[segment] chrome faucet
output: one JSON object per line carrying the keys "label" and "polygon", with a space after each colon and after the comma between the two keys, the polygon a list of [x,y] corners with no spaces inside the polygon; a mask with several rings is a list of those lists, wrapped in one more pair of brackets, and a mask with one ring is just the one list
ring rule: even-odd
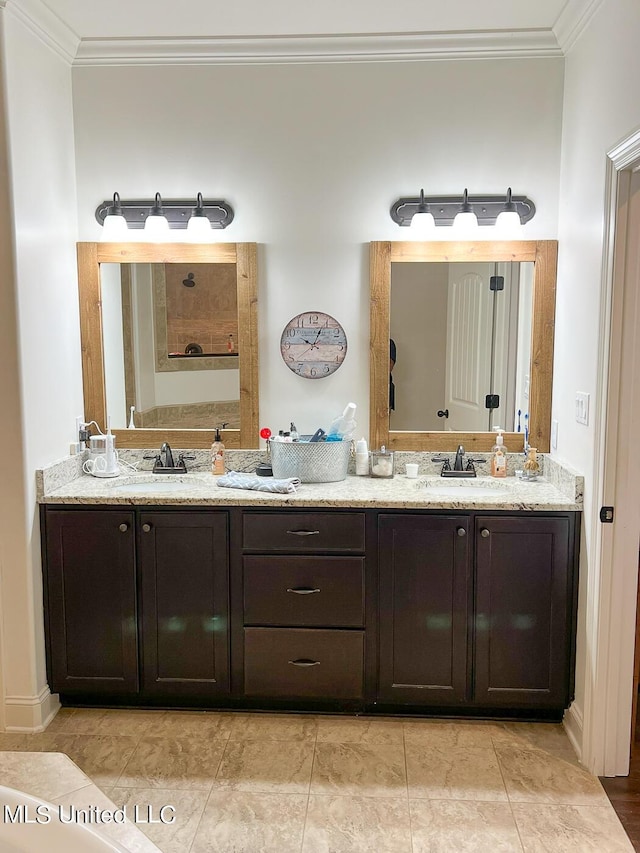
{"label": "chrome faucet", "polygon": [[161,447],[159,452],[150,456],[145,455],[143,459],[154,459],[153,473],[187,473],[185,460],[190,459],[196,459],[194,454],[187,455],[180,451],[177,462],[175,462],[170,445],[165,441]]}
{"label": "chrome faucet", "polygon": [[465,452],[463,445],[459,445],[457,449],[455,459],[453,471],[463,471],[463,459]]}
{"label": "chrome faucet", "polygon": [[167,442],[164,442],[160,450],[160,460],[164,468],[174,468],[175,466],[172,452],[170,446]]}

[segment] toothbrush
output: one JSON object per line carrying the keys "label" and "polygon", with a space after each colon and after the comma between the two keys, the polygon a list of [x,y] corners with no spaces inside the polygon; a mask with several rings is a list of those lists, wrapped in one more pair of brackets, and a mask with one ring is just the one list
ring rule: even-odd
{"label": "toothbrush", "polygon": [[517,424],[517,432],[521,432],[521,416],[522,412],[521,409],[518,409],[517,414],[517,419],[518,417]]}
{"label": "toothbrush", "polygon": [[528,421],[529,417],[528,413],[525,413],[524,418],[525,423],[524,434],[524,452],[526,456],[529,444],[528,441],[529,430]]}

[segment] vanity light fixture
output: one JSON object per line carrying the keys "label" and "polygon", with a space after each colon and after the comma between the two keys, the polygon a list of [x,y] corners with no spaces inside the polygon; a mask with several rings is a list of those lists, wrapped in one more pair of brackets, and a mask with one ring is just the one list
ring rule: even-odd
{"label": "vanity light fixture", "polygon": [[144,224],[145,237],[153,241],[162,241],[167,239],[169,234],[169,224],[163,209],[160,193],[156,193],[155,197],[155,201],[149,212]]}
{"label": "vanity light fixture", "polygon": [[499,214],[496,221],[496,226],[505,231],[511,233],[517,233],[522,225],[521,218],[512,199],[512,191],[510,186],[507,191],[506,199],[502,210]]}
{"label": "vanity light fixture", "polygon": [[204,208],[204,204],[202,194],[198,192],[197,196],[196,207],[192,209],[191,215],[188,221],[187,228],[187,232],[188,238],[197,242],[211,239],[211,225]]}
{"label": "vanity light fixture", "polygon": [[429,203],[425,201],[424,190],[420,189],[420,199],[418,207],[411,220],[411,225],[412,231],[416,231],[422,234],[427,233],[435,227],[435,220],[430,208]]}
{"label": "vanity light fixture", "polygon": [[475,214],[478,226],[495,226],[500,213],[516,213],[522,225],[532,219],[535,213],[535,204],[525,196],[513,196],[510,189],[503,195],[484,195],[470,196],[465,188],[462,198],[458,196],[425,196],[421,189],[420,196],[400,198],[392,205],[390,212],[391,218],[400,226],[410,226],[416,214],[428,211],[433,215],[436,226],[451,226],[460,214],[470,214],[469,218]]}
{"label": "vanity light fixture", "polygon": [[466,230],[470,229],[474,229],[478,227],[478,218],[473,207],[469,202],[467,189],[465,188],[463,196],[463,201],[460,210],[455,216],[453,225],[457,229],[462,229]]}
{"label": "vanity light fixture", "polygon": [[114,192],[113,199],[113,203],[106,208],[103,225],[104,225],[101,241],[118,242],[127,239],[127,222],[124,216],[120,201],[119,193]]}
{"label": "vanity light fixture", "polygon": [[[210,230],[226,228],[234,219],[234,210],[225,200],[205,200],[199,192],[194,204],[194,199],[164,200],[157,192],[154,200],[122,200],[117,192],[112,199],[102,202],[95,211],[96,220],[106,227],[108,217],[123,217],[127,232],[120,221],[121,233],[113,238],[104,232],[100,242],[107,240],[113,241],[139,239],[159,240],[174,239],[170,231],[178,230],[189,231],[188,241],[201,240],[205,242],[211,239]],[[150,228],[162,216],[168,225],[161,225],[165,233],[161,238],[155,237],[148,233]],[[192,228],[206,229],[208,224],[209,231],[204,230],[207,236],[198,237],[191,236]],[[189,226],[193,218],[204,221],[201,225]],[[186,238],[175,235],[175,239],[179,242]],[[138,232],[135,236],[131,231]],[[138,233],[144,229],[144,234]]]}

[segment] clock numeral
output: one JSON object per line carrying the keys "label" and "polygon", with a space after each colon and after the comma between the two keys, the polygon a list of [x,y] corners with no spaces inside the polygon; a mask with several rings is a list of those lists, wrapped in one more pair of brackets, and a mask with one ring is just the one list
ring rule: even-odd
{"label": "clock numeral", "polygon": [[309,322],[312,324],[317,324],[318,322],[318,315],[316,314],[310,314],[309,317]]}
{"label": "clock numeral", "polygon": [[325,365],[324,371],[325,373],[329,373],[330,371],[330,369],[328,365]]}

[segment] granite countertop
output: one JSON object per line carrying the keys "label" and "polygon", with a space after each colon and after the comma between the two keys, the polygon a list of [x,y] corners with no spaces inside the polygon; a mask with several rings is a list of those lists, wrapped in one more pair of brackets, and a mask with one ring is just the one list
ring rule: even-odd
{"label": "granite countertop", "polygon": [[47,504],[93,505],[258,506],[303,507],[324,507],[428,509],[432,508],[549,511],[582,511],[582,479],[542,477],[530,483],[511,476],[501,480],[482,476],[472,479],[461,479],[421,476],[416,481],[398,473],[391,479],[349,476],[342,482],[299,485],[293,494],[277,494],[241,489],[222,488],[217,485],[218,479],[207,472],[196,472],[179,475],[155,475],[148,472],[125,474],[116,478],[102,479],[82,474],[39,495],[39,502]]}

